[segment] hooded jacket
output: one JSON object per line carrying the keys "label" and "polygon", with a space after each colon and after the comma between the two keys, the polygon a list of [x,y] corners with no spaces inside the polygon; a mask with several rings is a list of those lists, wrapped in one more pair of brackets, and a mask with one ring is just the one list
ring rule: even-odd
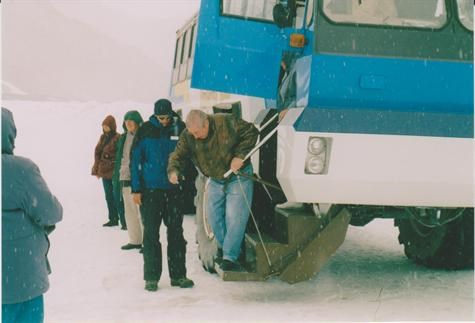
{"label": "hooded jacket", "polygon": [[107,125],[111,130],[102,134],[97,145],[96,145],[94,154],[95,160],[93,165],[91,174],[106,179],[112,179],[114,167],[116,151],[116,147],[119,136],[116,130],[116,122],[113,116],[109,115],[102,121],[102,125]]}
{"label": "hooded jacket", "polygon": [[[124,145],[127,135],[127,129],[125,123],[125,121],[130,120],[134,121],[139,127],[143,124],[143,120],[139,112],[135,110],[127,112],[124,117],[124,121],[122,126],[125,133],[121,134],[116,147],[116,155],[113,176],[113,184],[115,188],[119,188],[120,171],[123,154]],[[132,149],[130,152],[130,160],[131,156]]]}
{"label": "hooded jacket", "polygon": [[16,131],[12,113],[8,110],[2,107],[2,304],[12,304],[30,300],[45,293],[49,287],[48,275],[50,271],[47,255],[49,244],[47,234],[53,230],[56,223],[62,219],[62,206],[48,188],[36,164],[29,159],[13,155],[14,143]]}

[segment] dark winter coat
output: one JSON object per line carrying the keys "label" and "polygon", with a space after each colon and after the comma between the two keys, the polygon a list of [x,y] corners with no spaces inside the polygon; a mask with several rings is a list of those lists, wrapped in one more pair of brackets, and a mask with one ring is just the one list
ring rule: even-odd
{"label": "dark winter coat", "polygon": [[35,163],[28,159],[13,155],[14,142],[16,135],[16,130],[11,112],[6,109],[2,108],[2,304],[9,304],[22,302],[30,300],[45,293],[49,287],[48,275],[50,271],[47,255],[49,247],[49,242],[47,236],[54,228],[55,224],[62,219],[62,207],[54,195],[50,192]]}
{"label": "dark winter coat", "polygon": [[184,129],[185,125],[182,121],[175,117],[172,119],[172,123],[168,127],[163,127],[153,114],[149,120],[142,125],[136,135],[135,141],[132,148],[131,171],[131,180],[132,192],[140,192],[144,189],[170,189],[176,187],[169,182],[167,173],[168,159],[171,152],[175,149],[178,136]]}
{"label": "dark winter coat", "polygon": [[113,116],[109,115],[103,121],[102,125],[107,125],[111,130],[102,134],[97,145],[96,145],[94,154],[95,158],[94,164],[92,168],[92,175],[100,177],[106,179],[112,179],[114,167],[116,151],[116,147],[119,135],[116,131],[116,124],[115,120]]}
{"label": "dark winter coat", "polygon": [[[230,169],[231,160],[235,157],[243,159],[252,149],[256,143],[258,136],[258,131],[254,125],[234,116],[227,114],[218,114],[208,116],[209,126],[209,132],[207,138],[203,140],[196,140],[188,131],[184,131],[180,137],[176,149],[170,156],[168,170],[169,172],[174,171],[181,175],[185,166],[186,160],[191,159],[204,175],[210,177],[217,179],[223,179],[225,173]],[[249,160],[247,160],[243,167],[249,164]]]}
{"label": "dark winter coat", "polygon": [[120,135],[119,140],[117,141],[115,162],[113,174],[113,183],[114,187],[119,188],[120,171],[123,154],[123,150],[125,142],[127,135],[127,129],[125,125],[125,120],[133,120],[139,127],[143,124],[143,119],[138,111],[134,110],[127,112],[124,117],[124,121],[122,125],[124,133]]}

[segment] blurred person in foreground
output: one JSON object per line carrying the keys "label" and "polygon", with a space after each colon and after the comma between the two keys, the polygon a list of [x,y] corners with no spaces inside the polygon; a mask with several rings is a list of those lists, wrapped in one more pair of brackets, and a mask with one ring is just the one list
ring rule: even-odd
{"label": "blurred person in foreground", "polygon": [[162,220],[167,227],[167,253],[169,274],[172,286],[187,288],[193,287],[194,282],[186,276],[186,241],[183,234],[183,213],[182,209],[183,199],[182,188],[178,185],[172,185],[168,180],[167,169],[169,154],[174,150],[179,134],[185,127],[184,123],[173,113],[171,102],[166,99],[159,99],[154,106],[154,114],[139,129],[132,149],[131,184],[135,203],[139,204],[144,227],[143,244],[144,271],[145,289],[152,292],[157,290],[162,271],[162,251],[159,234]]}
{"label": "blurred person in foreground", "polygon": [[49,288],[48,276],[51,271],[47,257],[50,244],[47,236],[55,229],[55,224],[61,220],[63,211],[61,205],[55,196],[51,193],[36,164],[27,158],[17,156],[13,154],[16,131],[12,112],[2,107],[2,323],[35,323],[44,321],[44,304],[43,295]]}

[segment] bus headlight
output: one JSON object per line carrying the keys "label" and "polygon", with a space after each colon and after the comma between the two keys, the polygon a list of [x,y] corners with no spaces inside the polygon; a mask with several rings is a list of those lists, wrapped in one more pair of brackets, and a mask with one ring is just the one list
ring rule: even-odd
{"label": "bus headlight", "polygon": [[305,162],[305,174],[326,174],[328,170],[328,159],[330,152],[331,138],[317,137],[311,137],[308,139],[307,150],[308,150]]}
{"label": "bus headlight", "polygon": [[325,163],[321,156],[312,156],[307,160],[306,167],[306,171],[309,173],[315,174],[319,174],[323,172],[325,165]]}
{"label": "bus headlight", "polygon": [[322,153],[325,149],[325,142],[323,138],[316,137],[312,137],[309,139],[308,146],[308,150],[311,154],[316,155],[318,155]]}

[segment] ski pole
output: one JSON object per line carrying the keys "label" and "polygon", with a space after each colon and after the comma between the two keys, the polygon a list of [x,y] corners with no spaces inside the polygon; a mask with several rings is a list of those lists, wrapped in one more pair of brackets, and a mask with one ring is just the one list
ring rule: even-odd
{"label": "ski pole", "polygon": [[259,127],[258,131],[260,132],[268,126],[273,120],[277,118],[279,114],[277,113],[269,119],[265,124],[260,127]]}

